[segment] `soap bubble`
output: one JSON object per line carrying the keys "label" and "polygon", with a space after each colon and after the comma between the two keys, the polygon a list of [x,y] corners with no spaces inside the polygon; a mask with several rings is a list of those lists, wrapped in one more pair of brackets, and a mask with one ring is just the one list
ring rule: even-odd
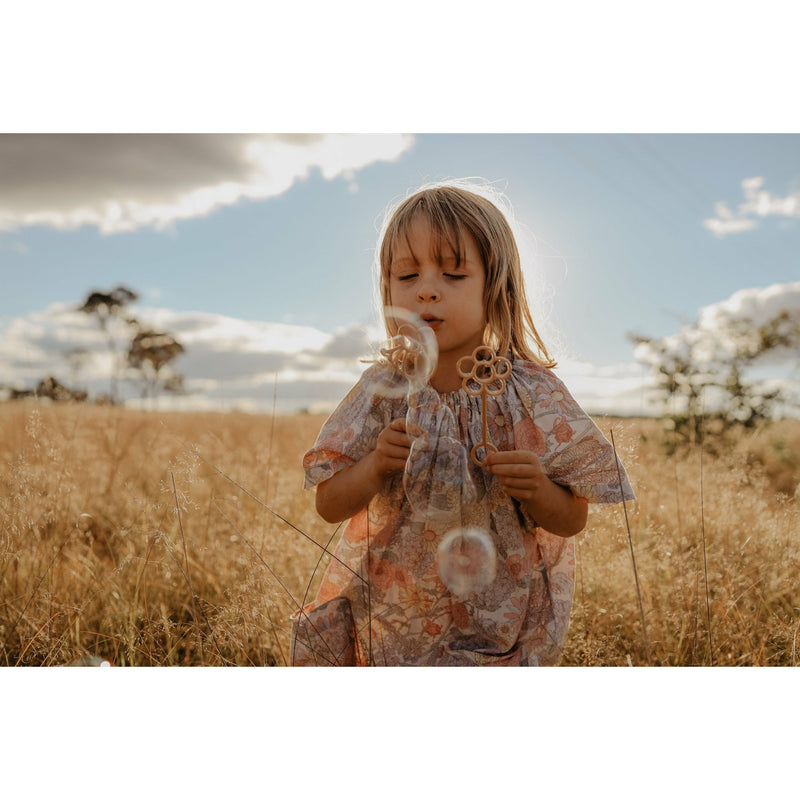
{"label": "soap bubble", "polygon": [[496,550],[490,535],[484,530],[477,528],[452,529],[443,538],[437,550],[437,565],[440,578],[453,595],[460,597],[479,592],[494,580],[496,573]]}
{"label": "soap bubble", "polygon": [[381,360],[391,368],[388,373],[375,388],[376,392],[387,397],[401,397],[406,398],[422,390],[428,383],[436,367],[438,359],[438,344],[433,330],[414,312],[399,307],[388,306],[383,309],[388,329],[396,333],[380,349]]}

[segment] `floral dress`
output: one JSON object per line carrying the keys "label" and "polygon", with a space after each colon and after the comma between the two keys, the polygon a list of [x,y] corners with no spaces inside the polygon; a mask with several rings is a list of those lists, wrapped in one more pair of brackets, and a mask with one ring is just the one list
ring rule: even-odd
{"label": "floral dress", "polygon": [[[471,495],[461,509],[461,520],[420,513],[407,498],[408,477],[401,471],[392,476],[366,507],[349,520],[320,585],[315,601],[295,615],[292,654],[293,665],[556,665],[567,637],[574,584],[574,539],[557,536],[537,526],[520,504],[504,492],[494,476],[464,457]],[[548,478],[593,503],[612,503],[635,498],[629,480],[612,447],[551,370],[531,362],[514,360],[503,394],[486,398],[488,433],[498,450],[530,450],[538,455]],[[325,423],[313,448],[305,454],[306,488],[314,487],[375,450],[378,436],[391,421],[408,413],[409,400],[383,391],[392,382],[383,363],[372,365]],[[491,582],[455,593],[445,583],[437,556],[444,536],[457,527],[485,531],[494,550]],[[483,438],[482,400],[462,390],[438,394],[429,389],[456,429],[446,432],[460,441],[466,454]],[[442,487],[448,486],[447,468],[436,475]],[[445,431],[429,431],[433,439]]]}

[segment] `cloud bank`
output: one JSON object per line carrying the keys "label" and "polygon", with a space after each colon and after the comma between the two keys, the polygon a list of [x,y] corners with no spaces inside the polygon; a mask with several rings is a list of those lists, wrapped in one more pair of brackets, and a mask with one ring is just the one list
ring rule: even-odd
{"label": "cloud bank", "polygon": [[[700,308],[696,323],[683,326],[680,331],[659,341],[668,353],[687,357],[691,355],[694,359],[710,363],[721,357],[731,355],[734,347],[733,333],[739,334],[743,330],[753,330],[773,319],[783,310],[800,318],[800,281],[739,290],[725,300]],[[777,348],[769,353],[769,362],[792,365],[798,363],[798,352],[791,348]],[[643,344],[636,347],[634,354],[636,358],[646,363],[654,364],[659,360],[651,346]]]}
{"label": "cloud bank", "polygon": [[[212,313],[186,312],[132,305],[126,309],[145,326],[172,334],[186,349],[174,362],[175,369],[184,375],[185,395],[160,394],[155,405],[158,409],[266,412],[331,411],[358,379],[383,342],[383,330],[354,324],[329,333],[307,326],[245,320]],[[62,302],[27,316],[0,322],[0,375],[6,389],[30,389],[49,374],[71,388],[87,390],[92,398],[109,392],[113,362],[109,344],[95,320]],[[573,359],[561,359],[558,373],[581,404],[592,413],[643,413],[642,366],[634,363],[598,367]],[[128,405],[151,407],[150,401],[141,401],[141,382],[134,372],[121,374],[120,393]],[[128,329],[120,323],[117,333],[116,353],[123,352]]]}
{"label": "cloud bank", "polygon": [[[207,312],[179,312],[169,309],[132,305],[129,310],[143,325],[174,335],[186,350],[173,364],[185,376],[183,396],[161,393],[156,405],[160,409],[266,412],[331,411],[357,380],[382,342],[383,330],[356,325],[327,332],[308,326],[247,320]],[[61,302],[27,316],[0,321],[0,379],[7,388],[32,388],[49,374],[72,388],[88,390],[92,397],[108,392],[113,361],[107,340],[94,319]],[[670,352],[709,362],[731,352],[731,329],[745,323],[754,329],[784,310],[800,316],[800,281],[738,291],[727,299],[700,309],[697,322],[658,342]],[[642,344],[634,352],[635,361],[599,366],[573,358],[560,358],[558,372],[580,404],[590,413],[644,415],[656,411],[648,402],[654,380],[647,366],[658,361],[654,349]],[[763,363],[772,377],[794,392],[798,359],[796,349],[775,349]],[[151,405],[140,400],[141,382],[134,373],[123,375],[120,390],[129,405]],[[116,351],[122,351],[126,331],[122,327]]]}
{"label": "cloud bank", "polygon": [[800,218],[800,192],[795,192],[783,197],[776,197],[763,188],[765,182],[763,177],[753,177],[742,180],[741,185],[745,200],[733,211],[723,202],[715,203],[715,216],[703,221],[703,226],[720,238],[756,228],[761,220],[770,216],[776,216],[788,218]]}
{"label": "cloud bank", "polygon": [[[265,411],[319,410],[332,408],[358,378],[366,365],[360,360],[373,354],[372,344],[381,334],[358,325],[328,333],[306,326],[244,320],[211,313],[182,312],[131,305],[125,310],[147,327],[172,334],[186,349],[173,363],[176,370],[184,375],[185,395],[163,395],[158,400],[158,408]],[[33,389],[41,379],[51,375],[70,388],[87,390],[93,398],[110,391],[110,380],[115,360],[109,340],[93,318],[59,302],[40,312],[0,322],[0,389]],[[120,395],[131,405],[138,405],[143,384],[135,371],[121,371]],[[117,357],[124,354],[131,331],[124,323],[112,319],[108,326]]]}
{"label": "cloud bank", "polygon": [[107,235],[147,228],[163,230],[180,220],[207,215],[216,209],[245,200],[259,200],[279,195],[317,169],[324,179],[346,178],[355,189],[355,172],[375,162],[396,160],[413,145],[413,136],[388,134],[231,135],[227,134],[0,134],[0,173],[4,189],[0,198],[0,230],[12,231],[25,226],[42,225],[65,231],[91,224]]}
{"label": "cloud bank", "polygon": [[763,344],[759,328],[770,322],[780,321],[772,332],[781,336],[774,341],[783,343],[768,350],[744,368],[748,380],[755,380],[765,389],[780,388],[786,398],[800,401],[800,360],[797,342],[800,335],[800,281],[739,290],[725,300],[701,308],[694,324],[684,326],[675,334],[653,342],[641,343],[633,350],[636,360],[655,369],[672,357],[686,361],[696,370],[709,378],[714,374],[716,366],[724,363],[737,353],[737,349],[745,345],[755,354]]}

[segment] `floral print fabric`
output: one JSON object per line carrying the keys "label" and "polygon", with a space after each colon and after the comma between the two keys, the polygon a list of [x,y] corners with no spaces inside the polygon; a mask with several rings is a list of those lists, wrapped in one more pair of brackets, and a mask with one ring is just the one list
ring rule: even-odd
{"label": "floral print fabric", "polygon": [[[470,461],[468,466],[477,497],[463,506],[460,520],[427,519],[413,509],[406,498],[402,471],[395,474],[371,503],[348,522],[313,603],[296,614],[292,657],[294,665],[556,665],[566,640],[573,593],[575,565],[573,539],[556,536],[542,529],[501,489],[495,477]],[[537,454],[549,478],[594,503],[611,503],[635,498],[626,473],[605,437],[552,371],[531,362],[515,360],[503,395],[486,398],[489,438],[499,450],[531,450]],[[316,486],[374,450],[378,435],[392,420],[407,415],[407,401],[383,390],[392,383],[388,365],[376,364],[370,367],[325,423],[313,448],[303,457],[307,489]],[[437,547],[449,530],[459,526],[487,530],[496,550],[496,569],[493,581],[469,594],[452,595],[441,579],[436,562]],[[460,391],[437,395],[455,419],[458,436],[467,452],[482,439],[482,400]]]}

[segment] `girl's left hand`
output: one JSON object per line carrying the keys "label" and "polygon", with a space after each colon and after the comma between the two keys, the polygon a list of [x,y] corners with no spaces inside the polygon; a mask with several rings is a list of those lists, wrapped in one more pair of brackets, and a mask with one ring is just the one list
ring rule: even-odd
{"label": "girl's left hand", "polygon": [[496,476],[502,488],[513,498],[519,501],[530,501],[542,487],[544,483],[549,481],[538,457],[534,452],[525,450],[489,452],[484,464],[489,472]]}

